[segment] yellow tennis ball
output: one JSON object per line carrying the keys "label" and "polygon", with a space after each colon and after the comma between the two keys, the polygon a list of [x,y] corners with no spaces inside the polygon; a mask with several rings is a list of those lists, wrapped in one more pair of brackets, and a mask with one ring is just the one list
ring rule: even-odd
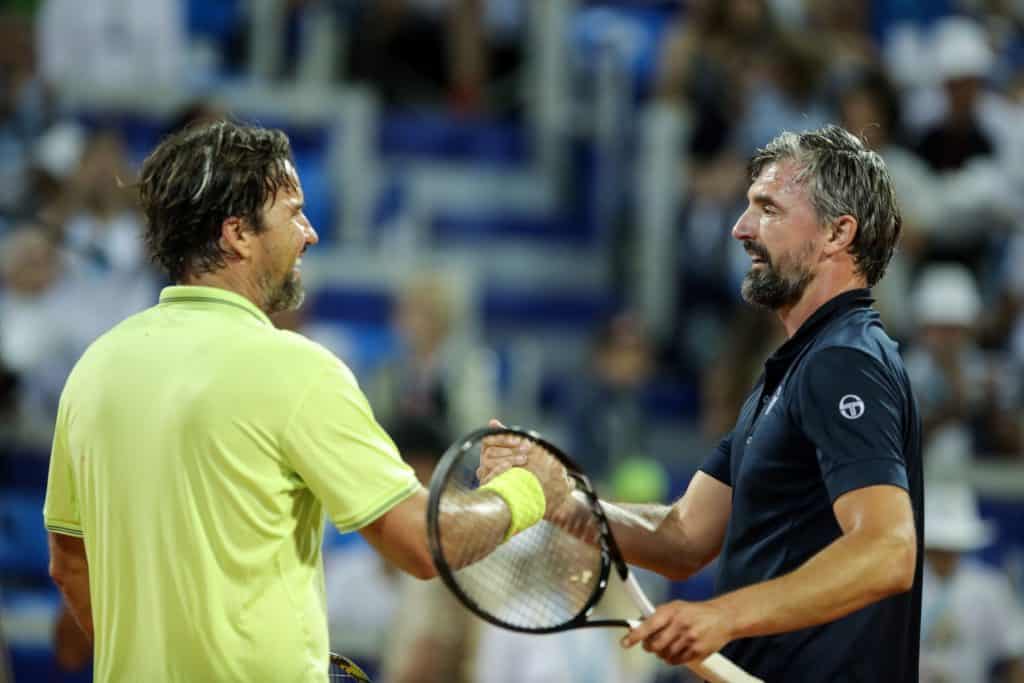
{"label": "yellow tennis ball", "polygon": [[668,493],[669,483],[668,474],[663,465],[654,459],[643,456],[633,456],[621,462],[613,471],[610,481],[614,498],[626,502],[663,502]]}

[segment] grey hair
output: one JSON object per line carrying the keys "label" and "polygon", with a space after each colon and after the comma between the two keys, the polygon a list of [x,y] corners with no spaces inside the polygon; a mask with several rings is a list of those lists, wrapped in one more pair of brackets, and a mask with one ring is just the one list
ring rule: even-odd
{"label": "grey hair", "polygon": [[857,269],[865,278],[869,287],[873,286],[882,278],[895,250],[902,229],[902,221],[890,175],[881,156],[866,147],[862,139],[836,125],[829,125],[819,129],[800,133],[784,132],[755,153],[750,163],[751,180],[755,180],[767,165],[784,161],[794,161],[799,168],[794,180],[808,188],[810,200],[824,225],[846,214],[857,220],[857,232],[849,249]]}

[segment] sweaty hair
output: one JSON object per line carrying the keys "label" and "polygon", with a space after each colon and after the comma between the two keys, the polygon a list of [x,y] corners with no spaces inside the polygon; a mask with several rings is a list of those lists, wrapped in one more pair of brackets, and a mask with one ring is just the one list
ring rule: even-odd
{"label": "sweaty hair", "polygon": [[282,131],[239,125],[225,120],[185,129],[166,138],[143,162],[138,188],[141,206],[146,219],[145,239],[151,258],[165,269],[172,280],[179,283],[185,276],[216,271],[226,265],[226,255],[219,245],[223,220],[231,217],[242,218],[254,232],[262,232],[261,212],[267,200],[275,197],[281,188],[295,188],[295,181],[286,163],[292,156],[289,140]]}
{"label": "sweaty hair", "polygon": [[829,125],[819,129],[800,133],[784,132],[755,154],[750,163],[751,180],[756,179],[767,165],[784,161],[794,161],[798,167],[796,180],[807,188],[811,202],[823,223],[829,223],[844,215],[850,215],[857,220],[857,232],[849,249],[857,269],[865,278],[869,287],[875,285],[882,277],[893,254],[901,232],[902,220],[896,201],[894,189],[887,168],[879,155],[865,146],[862,140],[841,127]]}

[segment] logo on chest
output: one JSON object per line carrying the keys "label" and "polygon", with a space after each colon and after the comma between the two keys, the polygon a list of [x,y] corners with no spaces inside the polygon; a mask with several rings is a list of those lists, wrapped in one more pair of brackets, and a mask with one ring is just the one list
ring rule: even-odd
{"label": "logo on chest", "polygon": [[860,418],[865,413],[865,405],[863,401],[859,396],[851,394],[847,394],[840,399],[838,407],[840,413],[844,418],[852,420]]}

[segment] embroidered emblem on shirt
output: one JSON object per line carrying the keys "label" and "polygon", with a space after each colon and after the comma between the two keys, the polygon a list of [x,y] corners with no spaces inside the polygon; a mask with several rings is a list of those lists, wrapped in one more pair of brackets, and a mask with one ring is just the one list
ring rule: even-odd
{"label": "embroidered emblem on shirt", "polygon": [[844,418],[852,420],[860,418],[865,413],[865,405],[863,401],[858,395],[848,394],[842,397],[839,402],[839,412]]}

